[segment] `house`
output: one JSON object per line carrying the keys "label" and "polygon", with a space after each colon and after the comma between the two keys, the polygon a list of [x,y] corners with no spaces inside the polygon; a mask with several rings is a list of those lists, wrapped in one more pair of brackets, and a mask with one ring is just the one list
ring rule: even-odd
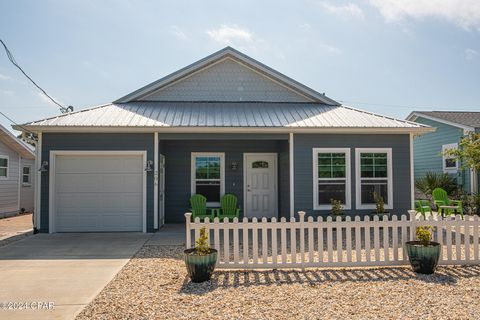
{"label": "house", "polygon": [[25,128],[38,134],[38,163],[42,164],[41,189],[37,203],[36,227],[42,232],[103,231],[154,231],[164,224],[184,222],[184,213],[189,210],[189,197],[196,193],[204,194],[210,207],[218,206],[221,196],[226,193],[236,194],[244,217],[291,217],[301,209],[314,216],[328,215],[332,198],[341,200],[347,213],[367,213],[373,210],[373,190],[382,195],[390,212],[405,214],[413,199],[411,153],[413,136],[433,130],[427,126],[372,113],[345,106],[230,47],[227,47],[213,54],[108,104],[24,124],[19,129]]}
{"label": "house", "polygon": [[4,126],[0,125],[0,218],[11,216],[15,215],[22,211],[33,211],[34,207],[34,161],[35,157],[31,147],[16,137],[9,131]]}
{"label": "house", "polygon": [[415,170],[414,174],[415,178],[422,177],[427,172],[447,173],[453,175],[456,179],[457,183],[467,192],[478,192],[479,188],[479,174],[468,169],[462,168],[461,163],[450,157],[442,155],[445,150],[454,148],[458,148],[458,144],[461,139],[470,132],[480,132],[480,112],[440,111],[413,111],[407,118],[407,120],[437,128],[436,131],[424,135],[415,139],[414,144],[414,166]]}

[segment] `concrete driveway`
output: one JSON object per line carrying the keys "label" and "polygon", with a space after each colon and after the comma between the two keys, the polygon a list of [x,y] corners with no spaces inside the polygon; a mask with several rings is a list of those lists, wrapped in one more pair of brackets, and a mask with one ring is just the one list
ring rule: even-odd
{"label": "concrete driveway", "polygon": [[[151,234],[133,233],[85,233],[81,234],[38,234],[0,248],[0,319],[73,319],[103,288],[121,269],[151,236]],[[4,305],[9,302],[13,304]]]}

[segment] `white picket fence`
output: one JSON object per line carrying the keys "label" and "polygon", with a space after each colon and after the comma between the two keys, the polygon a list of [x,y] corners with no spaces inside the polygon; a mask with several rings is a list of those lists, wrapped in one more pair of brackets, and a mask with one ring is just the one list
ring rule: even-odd
{"label": "white picket fence", "polygon": [[441,243],[443,248],[439,264],[450,265],[479,264],[479,230],[480,222],[477,216],[465,216],[464,220],[459,216],[452,218],[431,217],[427,220],[416,218],[416,211],[409,211],[409,217],[402,215],[399,221],[395,215],[389,220],[386,216],[380,221],[377,216],[373,221],[366,215],[363,221],[358,215],[353,220],[347,216],[344,222],[339,216],[334,222],[330,216],[326,219],[309,217],[305,220],[305,212],[299,212],[299,219],[291,218],[289,222],[284,217],[278,221],[273,217],[269,222],[265,217],[259,221],[255,218],[251,220],[244,218],[242,222],[235,219],[230,223],[226,218],[222,223],[216,217],[212,223],[207,219],[201,222],[198,218],[191,222],[191,213],[186,213],[186,247],[191,247],[199,236],[200,230],[204,226],[209,232],[209,241],[218,252],[219,258],[217,264],[217,268],[250,269],[325,267],[346,267],[400,265],[409,264],[403,245],[406,241],[415,240],[415,230],[417,226],[428,225],[433,227],[433,240]]}

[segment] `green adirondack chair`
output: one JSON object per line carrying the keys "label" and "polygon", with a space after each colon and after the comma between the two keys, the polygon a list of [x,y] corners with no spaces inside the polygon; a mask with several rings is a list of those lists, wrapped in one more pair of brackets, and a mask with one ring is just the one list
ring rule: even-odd
{"label": "green adirondack chair", "polygon": [[214,215],[212,209],[207,208],[206,205],[206,200],[208,200],[204,196],[199,194],[195,194],[190,197],[190,203],[191,207],[190,211],[192,212],[192,219],[194,219],[198,216],[201,220],[207,217],[212,221],[214,217]]}
{"label": "green adirondack chair", "polygon": [[[453,200],[449,199],[447,193],[443,188],[437,188],[433,190],[432,194],[434,202],[438,209],[438,212],[442,215],[448,215],[455,214],[455,211],[463,217],[463,213],[462,202],[461,200]],[[446,208],[441,206],[449,206],[452,208]]]}
{"label": "green adirondack chair", "polygon": [[431,216],[432,215],[432,211],[431,207],[430,202],[429,200],[425,200],[421,199],[423,200],[415,200],[415,203],[416,211],[421,213],[422,214],[425,219],[426,217],[426,213],[429,212]]}
{"label": "green adirondack chair", "polygon": [[221,199],[220,203],[222,208],[214,209],[215,213],[215,215],[220,219],[218,220],[223,221],[224,218],[228,218],[230,220],[234,218],[239,218],[240,214],[240,210],[237,206],[237,204],[238,200],[236,196],[232,194],[225,194]]}

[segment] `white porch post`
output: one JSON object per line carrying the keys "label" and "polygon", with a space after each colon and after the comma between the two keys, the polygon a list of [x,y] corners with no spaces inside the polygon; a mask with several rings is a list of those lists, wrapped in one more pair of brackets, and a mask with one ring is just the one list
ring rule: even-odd
{"label": "white porch post", "polygon": [[414,149],[413,144],[414,136],[411,132],[410,135],[410,171],[411,191],[411,210],[415,209],[415,194],[414,175]]}
{"label": "white porch post", "polygon": [[154,229],[158,229],[159,216],[158,203],[158,176],[159,172],[158,170],[159,166],[158,161],[159,154],[158,153],[158,132],[154,132]]}
{"label": "white porch post", "polygon": [[292,132],[290,132],[289,135],[289,179],[290,201],[290,217],[294,217],[294,164],[294,137]]}
{"label": "white porch post", "polygon": [[36,148],[35,167],[34,171],[36,176],[35,176],[34,199],[34,226],[38,231],[41,227],[41,174],[43,174],[39,171],[42,161],[42,134],[40,131],[38,134],[38,140],[36,144]]}

